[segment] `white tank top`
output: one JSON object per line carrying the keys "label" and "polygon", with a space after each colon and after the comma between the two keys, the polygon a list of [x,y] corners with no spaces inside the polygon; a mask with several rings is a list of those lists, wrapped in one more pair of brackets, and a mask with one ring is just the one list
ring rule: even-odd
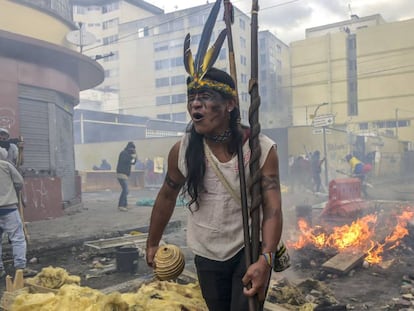
{"label": "white tank top", "polygon": [[[187,244],[195,254],[212,260],[223,261],[230,259],[240,251],[244,245],[242,212],[241,207],[225,187],[217,176],[207,159],[205,157],[206,169],[204,180],[204,189],[199,195],[199,209],[189,212],[187,226]],[[233,157],[229,162],[222,163],[211,153],[212,159],[236,193],[240,194],[240,186],[237,156]],[[269,152],[275,144],[271,139],[260,133],[259,140],[261,148],[260,168],[262,168]],[[187,175],[187,170],[185,162],[185,152],[188,145],[189,136],[187,133],[181,140],[178,162],[178,167],[181,173],[185,176]],[[251,152],[247,141],[243,146],[243,150],[245,169],[246,183],[250,186],[250,176],[249,163]],[[250,196],[248,195],[247,200],[249,206],[250,204]]]}

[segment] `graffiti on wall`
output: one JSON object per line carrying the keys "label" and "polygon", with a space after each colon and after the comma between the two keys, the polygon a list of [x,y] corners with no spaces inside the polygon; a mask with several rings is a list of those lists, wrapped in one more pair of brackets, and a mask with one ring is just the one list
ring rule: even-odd
{"label": "graffiti on wall", "polygon": [[63,213],[61,187],[61,182],[59,178],[45,177],[25,177],[24,193],[26,206],[24,210],[25,216],[25,220],[30,221],[54,218],[59,217],[64,214]]}
{"label": "graffiti on wall", "polygon": [[46,209],[46,205],[45,204],[48,200],[48,191],[44,184],[43,180],[40,180],[40,183],[32,183],[30,184],[31,188],[31,191],[32,195],[30,199],[31,199],[31,203],[34,208],[37,209],[41,208],[42,209]]}
{"label": "graffiti on wall", "polygon": [[2,128],[11,129],[14,125],[16,122],[15,111],[9,108],[0,108],[0,128]]}

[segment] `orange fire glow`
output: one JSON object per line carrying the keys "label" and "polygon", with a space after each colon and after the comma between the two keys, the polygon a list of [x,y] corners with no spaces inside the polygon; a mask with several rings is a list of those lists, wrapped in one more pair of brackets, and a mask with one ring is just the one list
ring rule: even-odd
{"label": "orange fire glow", "polygon": [[383,243],[373,240],[375,236],[375,231],[377,223],[377,215],[371,214],[356,220],[349,225],[344,225],[340,227],[334,227],[331,232],[327,232],[320,226],[310,227],[308,223],[303,219],[298,219],[298,227],[301,234],[296,242],[289,242],[287,245],[296,249],[300,249],[308,245],[312,245],[320,249],[327,248],[335,249],[339,251],[357,248],[367,254],[365,260],[372,264],[376,264],[381,263],[384,250],[389,250],[399,245],[402,238],[408,235],[407,225],[409,220],[413,218],[414,212],[406,210],[396,217],[396,224],[391,233],[383,239]]}

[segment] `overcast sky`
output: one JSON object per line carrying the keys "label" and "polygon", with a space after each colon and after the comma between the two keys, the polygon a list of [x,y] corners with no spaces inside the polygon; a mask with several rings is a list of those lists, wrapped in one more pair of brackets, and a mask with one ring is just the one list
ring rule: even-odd
{"label": "overcast sky", "polygon": [[[337,22],[349,19],[350,14],[355,14],[361,17],[376,14],[381,14],[384,19],[388,22],[396,21],[414,18],[414,0],[303,0],[259,0],[259,26],[260,30],[270,30],[280,39],[287,44],[293,41],[304,39],[305,35],[305,29],[309,28]],[[166,13],[204,4],[208,1],[206,0],[144,0],[163,9]],[[250,15],[251,5],[251,1],[243,0],[235,0],[231,3],[248,15]],[[209,0],[210,3],[216,0]]]}

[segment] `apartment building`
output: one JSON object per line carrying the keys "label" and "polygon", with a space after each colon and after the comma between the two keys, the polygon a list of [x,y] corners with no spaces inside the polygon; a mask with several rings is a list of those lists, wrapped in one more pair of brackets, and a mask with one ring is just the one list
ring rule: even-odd
{"label": "apartment building", "polygon": [[105,74],[105,79],[103,83],[93,90],[82,93],[81,107],[110,112],[117,113],[119,108],[119,84],[120,72],[119,57],[120,53],[119,48],[119,42],[128,39],[121,36],[119,32],[119,25],[134,20],[156,15],[163,14],[163,10],[144,1],[140,0],[72,0],[73,10],[73,18],[87,39],[79,49],[82,49],[82,53],[96,60],[103,66]]}
{"label": "apartment building", "polygon": [[414,97],[412,82],[414,78],[414,39],[411,33],[414,28],[414,19],[396,22],[386,22],[380,14],[365,17],[351,16],[350,20],[308,29],[304,40],[290,43],[291,57],[291,79],[293,118],[293,125],[312,125],[312,117],[317,109],[317,114],[333,114],[335,118],[335,126],[357,135],[383,135],[393,137],[405,142],[408,149],[413,148],[414,138],[414,111],[413,107]]}
{"label": "apartment building", "polygon": [[262,128],[285,128],[292,124],[290,89],[290,62],[289,47],[270,32],[268,31],[261,31],[258,36],[259,64],[259,90],[261,101],[259,119]]}
{"label": "apartment building", "polygon": [[[120,40],[120,100],[122,113],[127,113],[143,115],[155,118],[179,121],[188,121],[186,110],[186,74],[183,64],[183,47],[184,39],[187,33],[191,34],[191,48],[195,56],[203,28],[213,4],[204,5],[125,23],[120,26],[120,36],[125,37],[130,35],[129,40]],[[235,7],[235,21],[232,29],[237,71],[242,116],[243,120],[247,120],[249,99],[248,92],[248,78],[250,74],[250,18]],[[225,42],[215,66],[228,71],[228,53],[227,44]],[[226,27],[222,20],[223,12],[222,8],[213,32],[211,45],[220,31]]]}

